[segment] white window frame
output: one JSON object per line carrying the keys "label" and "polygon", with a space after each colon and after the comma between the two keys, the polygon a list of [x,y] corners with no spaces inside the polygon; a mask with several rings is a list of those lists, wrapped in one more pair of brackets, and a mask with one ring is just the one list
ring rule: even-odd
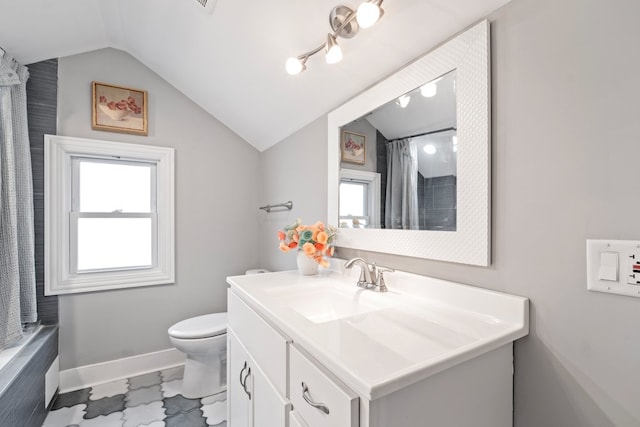
{"label": "white window frame", "polygon": [[[50,135],[45,136],[45,295],[55,295],[175,283],[175,195],[174,148],[162,147]],[[155,203],[156,203],[153,264],[150,268],[127,268],[76,272],[71,261],[75,234],[71,216],[79,214],[73,211],[72,186],[74,158],[90,157],[136,161],[155,164]]]}
{"label": "white window frame", "polygon": [[[360,183],[367,184],[368,193],[367,196],[367,210],[369,223],[367,224],[367,228],[380,228],[380,207],[381,177],[380,173],[351,169],[341,168],[339,175],[339,183],[343,181],[352,181]],[[360,217],[352,217],[355,218],[362,218]]]}

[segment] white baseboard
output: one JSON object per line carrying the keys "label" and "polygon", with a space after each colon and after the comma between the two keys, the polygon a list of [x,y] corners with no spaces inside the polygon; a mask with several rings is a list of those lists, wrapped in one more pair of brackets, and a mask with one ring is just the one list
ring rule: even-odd
{"label": "white baseboard", "polygon": [[161,370],[185,364],[185,354],[173,348],[155,352],[94,364],[66,370],[60,372],[60,393],[77,390],[112,381]]}

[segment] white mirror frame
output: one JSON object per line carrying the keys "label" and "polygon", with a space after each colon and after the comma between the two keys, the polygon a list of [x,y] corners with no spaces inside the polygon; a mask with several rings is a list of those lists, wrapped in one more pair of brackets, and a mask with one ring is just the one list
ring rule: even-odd
{"label": "white mirror frame", "polygon": [[482,266],[490,265],[490,207],[490,161],[491,155],[490,132],[490,63],[489,22],[484,20],[354,98],[332,112],[328,116],[328,224],[338,220],[338,198],[340,159],[339,147],[341,127],[394,99],[451,71],[456,69],[457,123],[458,150],[457,155],[457,226],[455,231],[368,229],[339,228],[336,245],[340,247]]}

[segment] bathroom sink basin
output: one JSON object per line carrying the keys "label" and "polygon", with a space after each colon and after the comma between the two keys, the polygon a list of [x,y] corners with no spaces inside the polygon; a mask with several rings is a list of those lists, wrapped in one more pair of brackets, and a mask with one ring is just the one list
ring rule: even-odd
{"label": "bathroom sink basin", "polygon": [[363,314],[380,309],[382,305],[377,305],[369,301],[365,303],[362,293],[357,290],[345,290],[330,286],[323,286],[304,290],[304,292],[297,291],[283,293],[278,300],[287,305],[297,313],[314,323],[321,323]]}

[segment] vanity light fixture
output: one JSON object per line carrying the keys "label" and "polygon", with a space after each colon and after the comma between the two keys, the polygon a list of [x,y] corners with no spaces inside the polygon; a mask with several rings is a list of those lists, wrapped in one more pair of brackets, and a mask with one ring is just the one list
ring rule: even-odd
{"label": "vanity light fixture", "polygon": [[296,57],[290,57],[286,62],[285,67],[288,74],[293,75],[298,74],[306,69],[306,62],[308,58],[323,50],[325,51],[325,58],[327,63],[334,64],[341,61],[343,57],[341,49],[337,42],[337,37],[350,38],[356,35],[360,27],[364,28],[368,28],[374,25],[380,18],[384,12],[380,5],[382,4],[383,0],[365,0],[355,11],[349,7],[340,5],[333,8],[329,17],[331,29],[334,31],[328,34],[326,42],[316,48],[302,54]]}

